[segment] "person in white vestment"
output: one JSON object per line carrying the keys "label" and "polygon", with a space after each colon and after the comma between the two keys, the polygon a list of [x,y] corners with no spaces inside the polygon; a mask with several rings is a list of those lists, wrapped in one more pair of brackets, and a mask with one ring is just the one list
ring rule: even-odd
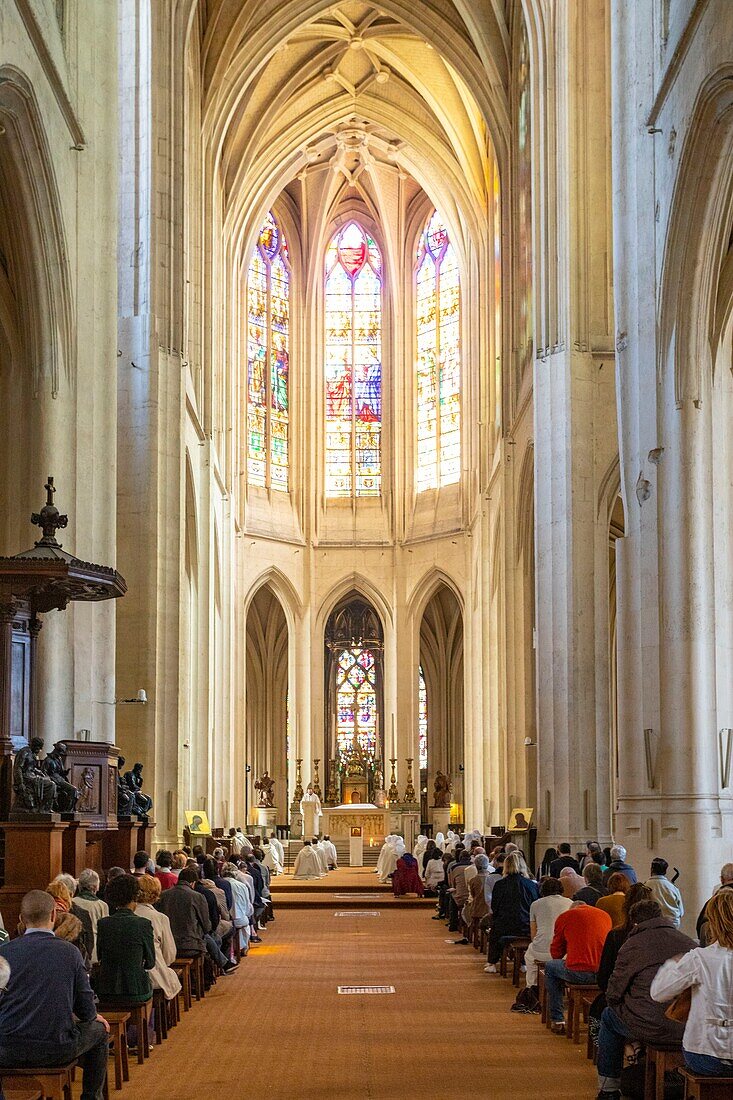
{"label": "person in white vestment", "polygon": [[278,875],[283,874],[284,868],[277,849],[273,845],[271,842],[265,846],[263,864],[269,870],[272,875]]}
{"label": "person in white vestment", "polygon": [[305,879],[313,879],[320,878],[322,874],[321,867],[317,852],[313,848],[310,841],[306,840],[296,858],[294,866],[294,878]]}
{"label": "person in white vestment", "polygon": [[278,859],[281,866],[284,867],[285,857],[283,844],[277,836],[275,832],[272,832],[270,838],[270,844],[278,854]]}
{"label": "person in white vestment", "polygon": [[396,871],[398,861],[404,854],[406,849],[403,837],[397,836],[387,852],[380,877],[380,882],[385,883],[389,881],[389,877]]}
{"label": "person in white vestment", "polygon": [[379,854],[375,870],[379,877],[382,878],[384,865],[387,859],[388,853],[396,841],[397,837],[391,833],[390,835],[386,836],[384,842]]}
{"label": "person in white vestment", "polygon": [[305,793],[300,803],[300,809],[303,819],[303,836],[314,836],[320,834],[320,820],[322,816],[322,809],[320,799],[314,790],[312,784],[309,784]]}
{"label": "person in white vestment", "polygon": [[421,863],[422,857],[426,849],[428,841],[428,838],[422,834],[418,835],[416,843],[413,849],[413,857],[417,860],[419,869],[421,867]]}
{"label": "person in white vestment", "polygon": [[338,869],[338,862],[337,851],[335,846],[328,835],[323,837],[322,845],[326,855],[328,865],[330,870],[334,870]]}
{"label": "person in white vestment", "polygon": [[435,837],[436,846],[440,849],[441,853],[445,851],[445,838],[443,832],[438,832]]}
{"label": "person in white vestment", "polygon": [[154,906],[161,893],[161,884],[158,879],[148,875],[143,875],[138,879],[139,899],[135,911],[135,915],[149,920],[153,928],[153,934],[155,954],[155,966],[147,971],[153,987],[161,990],[168,1001],[172,1000],[181,990],[181,982],[170,964],[176,959],[177,951],[168,916],[156,910]]}
{"label": "person in white vestment", "polygon": [[322,878],[328,875],[328,862],[324,847],[317,837],[314,837],[312,843],[312,847],[318,859],[321,870]]}

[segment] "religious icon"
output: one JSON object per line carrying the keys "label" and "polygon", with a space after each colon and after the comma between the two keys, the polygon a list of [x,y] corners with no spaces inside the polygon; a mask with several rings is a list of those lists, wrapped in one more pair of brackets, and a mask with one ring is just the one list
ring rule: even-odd
{"label": "religious icon", "polygon": [[520,809],[514,809],[511,813],[507,832],[525,832],[529,830],[533,813],[533,808],[522,808]]}
{"label": "religious icon", "polygon": [[362,827],[358,826],[352,826],[350,830],[350,836],[353,838],[361,838],[362,834]]}
{"label": "religious icon", "polygon": [[206,812],[202,810],[191,811],[186,809],[185,814],[186,823],[191,834],[202,835],[211,835],[211,830],[208,817]]}

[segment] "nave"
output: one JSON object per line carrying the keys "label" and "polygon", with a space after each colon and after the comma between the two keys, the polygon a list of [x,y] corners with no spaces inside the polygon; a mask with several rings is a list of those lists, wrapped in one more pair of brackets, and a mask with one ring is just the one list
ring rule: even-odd
{"label": "nave", "polygon": [[[474,950],[447,945],[444,925],[431,921],[433,906],[419,901],[397,908],[389,887],[380,887],[373,872],[347,868],[322,883],[300,883],[299,908],[284,907],[276,897],[277,919],[269,925],[264,941],[231,978],[220,980],[141,1067],[131,1065],[131,1080],[120,1095],[142,1100],[199,1100],[204,1097],[237,1100],[243,1095],[281,1100],[323,1100],[349,1096],[350,1100],[447,1100],[455,1095],[528,1100],[541,1095],[547,1100],[594,1094],[595,1074],[582,1049],[551,1035],[535,1017],[510,1013],[515,991],[510,982],[483,974]],[[395,995],[338,996],[338,985],[394,985]],[[327,909],[323,906],[325,890],[335,896]],[[364,911],[381,913],[378,917],[357,915]]]}

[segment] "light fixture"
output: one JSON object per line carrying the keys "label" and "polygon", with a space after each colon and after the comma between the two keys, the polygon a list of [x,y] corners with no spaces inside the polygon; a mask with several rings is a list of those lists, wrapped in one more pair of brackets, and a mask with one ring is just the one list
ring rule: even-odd
{"label": "light fixture", "polygon": [[117,699],[113,701],[103,700],[96,700],[95,702],[104,705],[109,705],[113,706],[134,704],[132,705],[146,705],[148,701],[145,689],[140,688],[137,692],[135,698],[121,699]]}

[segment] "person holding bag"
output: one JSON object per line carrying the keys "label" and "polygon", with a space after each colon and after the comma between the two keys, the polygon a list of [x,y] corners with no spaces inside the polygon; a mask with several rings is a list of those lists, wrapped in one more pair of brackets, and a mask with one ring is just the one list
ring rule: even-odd
{"label": "person holding bag", "polygon": [[693,1073],[708,1076],[733,1076],[733,891],[722,890],[709,901],[706,914],[710,928],[711,942],[709,946],[695,949],[666,961],[656,974],[650,989],[651,996],[657,1003],[677,999],[667,1012],[684,1021],[688,993],[689,1003],[683,1039],[684,1062]]}

